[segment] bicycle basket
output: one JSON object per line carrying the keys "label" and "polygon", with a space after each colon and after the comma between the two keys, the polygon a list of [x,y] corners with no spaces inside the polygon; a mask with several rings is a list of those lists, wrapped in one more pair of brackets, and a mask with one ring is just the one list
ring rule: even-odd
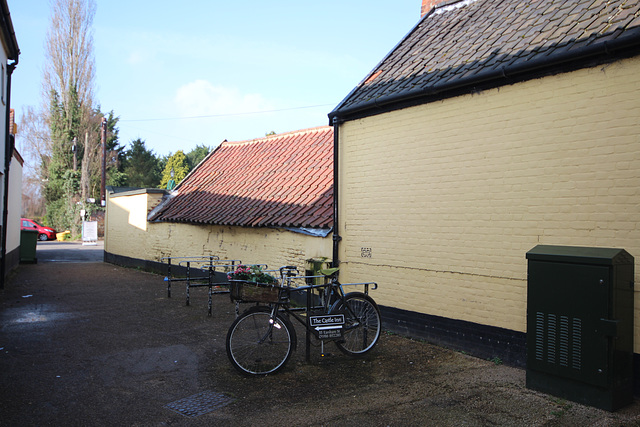
{"label": "bicycle basket", "polygon": [[279,302],[281,287],[267,285],[239,280],[230,280],[230,295],[232,300],[243,302],[251,302],[274,303]]}

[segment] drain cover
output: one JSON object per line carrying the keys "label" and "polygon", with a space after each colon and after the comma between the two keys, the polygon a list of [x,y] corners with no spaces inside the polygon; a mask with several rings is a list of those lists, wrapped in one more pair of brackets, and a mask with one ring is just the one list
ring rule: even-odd
{"label": "drain cover", "polygon": [[185,416],[194,417],[205,414],[225,406],[232,402],[232,398],[228,397],[221,393],[216,393],[212,391],[204,391],[193,395],[173,402],[166,405],[166,407]]}

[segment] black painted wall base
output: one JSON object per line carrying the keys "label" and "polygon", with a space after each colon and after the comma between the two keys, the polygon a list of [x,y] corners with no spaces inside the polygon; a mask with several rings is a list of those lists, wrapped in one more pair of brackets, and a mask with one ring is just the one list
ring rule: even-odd
{"label": "black painted wall base", "polygon": [[104,250],[104,262],[105,262],[126,267],[137,268],[154,273],[166,275],[168,272],[168,265],[163,263],[124,256],[112,254]]}
{"label": "black painted wall base", "polygon": [[[463,351],[478,358],[489,359],[498,358],[508,365],[522,368],[526,368],[526,333],[437,316],[429,315],[380,305],[384,329],[403,335],[426,340],[428,342],[444,347],[459,351]],[[633,385],[633,392],[634,396],[640,396],[640,354],[634,354]],[[613,407],[618,405],[609,405]]]}
{"label": "black painted wall base", "polygon": [[[163,275],[168,275],[168,264],[154,261],[145,260],[112,254],[105,251],[104,254],[104,262],[131,268],[138,268],[145,271]],[[186,266],[174,265],[171,266],[171,273],[172,277],[185,277],[187,270]],[[226,273],[219,272],[215,272],[215,282],[219,282],[226,281]],[[207,277],[204,272],[200,277]]]}
{"label": "black painted wall base", "polygon": [[20,262],[20,247],[18,247],[13,250],[6,253],[6,263],[5,268],[6,274],[8,274],[18,266]]}
{"label": "black painted wall base", "polygon": [[526,333],[464,321],[408,311],[390,307],[380,306],[384,328],[400,334],[423,339],[429,342],[458,351],[463,351],[474,356],[485,359],[499,358],[503,362],[511,366],[526,367]]}

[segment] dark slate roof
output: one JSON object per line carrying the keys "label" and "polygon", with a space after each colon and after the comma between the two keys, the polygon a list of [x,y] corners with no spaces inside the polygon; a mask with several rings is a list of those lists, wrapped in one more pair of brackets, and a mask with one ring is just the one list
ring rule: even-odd
{"label": "dark slate roof", "polygon": [[413,29],[329,115],[330,118],[356,118],[469,92],[610,61],[623,57],[640,54],[640,2],[625,0],[466,0],[445,2],[424,16]]}
{"label": "dark slate roof", "polygon": [[170,197],[153,211],[148,220],[242,226],[329,228],[333,226],[333,128],[326,126],[238,142],[224,142],[204,159],[179,185]]}

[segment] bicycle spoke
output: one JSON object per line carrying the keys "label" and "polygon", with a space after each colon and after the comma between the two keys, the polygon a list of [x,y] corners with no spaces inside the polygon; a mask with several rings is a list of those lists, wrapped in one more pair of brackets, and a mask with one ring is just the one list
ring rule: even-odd
{"label": "bicycle spoke", "polygon": [[346,321],[344,328],[344,341],[337,343],[339,348],[346,353],[354,355],[363,354],[370,350],[376,343],[379,337],[381,325],[379,312],[373,301],[367,296],[363,294],[356,294],[345,297]]}
{"label": "bicycle spoke", "polygon": [[233,324],[227,338],[227,352],[232,363],[238,369],[242,372],[250,374],[265,374],[274,372],[281,368],[287,360],[292,350],[292,341],[295,340],[289,327],[278,318],[272,324],[270,314],[264,311],[255,311],[243,315]]}

